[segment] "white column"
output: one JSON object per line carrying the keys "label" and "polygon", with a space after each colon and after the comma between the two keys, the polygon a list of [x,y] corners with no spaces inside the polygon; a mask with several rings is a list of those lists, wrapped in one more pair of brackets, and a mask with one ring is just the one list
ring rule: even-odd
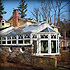
{"label": "white column", "polygon": [[18,46],[18,35],[16,35],[16,43]]}
{"label": "white column", "polygon": [[6,37],[6,46],[7,44],[7,35]]}
{"label": "white column", "polygon": [[40,34],[38,36],[38,48],[39,50],[38,51],[40,55],[41,52],[41,45]]}
{"label": "white column", "polygon": [[24,53],[25,52],[21,49],[23,48],[20,48],[20,52]]}
{"label": "white column", "polygon": [[57,34],[56,36],[56,54],[57,52]]}
{"label": "white column", "polygon": [[12,35],[11,37],[11,46],[12,44]]}
{"label": "white column", "polygon": [[38,40],[39,38],[38,33],[37,36],[37,54],[39,54],[39,44]]}
{"label": "white column", "polygon": [[59,48],[59,34],[58,37],[58,54],[60,49]]}
{"label": "white column", "polygon": [[9,46],[9,52],[13,52],[12,51]]}
{"label": "white column", "polygon": [[24,43],[24,34],[23,36],[23,45]]}
{"label": "white column", "polygon": [[30,34],[30,44],[32,44],[32,34]]}
{"label": "white column", "polygon": [[51,54],[51,34],[48,34],[48,54]]}
{"label": "white column", "polygon": [[28,22],[26,22],[26,25],[28,25]]}

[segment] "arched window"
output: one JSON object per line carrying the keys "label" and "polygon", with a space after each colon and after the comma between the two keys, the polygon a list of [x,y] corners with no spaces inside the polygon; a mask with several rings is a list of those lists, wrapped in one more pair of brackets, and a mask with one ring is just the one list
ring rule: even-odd
{"label": "arched window", "polygon": [[24,38],[30,38],[30,34],[24,34]]}
{"label": "arched window", "polygon": [[12,52],[12,47],[9,47],[9,52]]}
{"label": "arched window", "polygon": [[35,34],[34,33],[32,38],[37,38],[37,35]]}
{"label": "arched window", "polygon": [[3,27],[5,24],[5,20],[2,20],[1,23]]}
{"label": "arched window", "polygon": [[23,39],[23,35],[19,35],[18,38],[19,39]]}
{"label": "arched window", "polygon": [[20,52],[24,53],[25,49],[24,47],[22,48],[20,48]]}
{"label": "arched window", "polygon": [[12,36],[12,39],[16,39],[16,36]]}

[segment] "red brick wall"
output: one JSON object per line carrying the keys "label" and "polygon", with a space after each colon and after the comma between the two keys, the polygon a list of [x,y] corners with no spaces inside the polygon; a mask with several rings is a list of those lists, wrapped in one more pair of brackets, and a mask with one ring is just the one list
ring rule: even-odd
{"label": "red brick wall", "polygon": [[14,27],[18,27],[19,25],[18,21],[19,13],[17,10],[14,10],[13,13],[13,25]]}

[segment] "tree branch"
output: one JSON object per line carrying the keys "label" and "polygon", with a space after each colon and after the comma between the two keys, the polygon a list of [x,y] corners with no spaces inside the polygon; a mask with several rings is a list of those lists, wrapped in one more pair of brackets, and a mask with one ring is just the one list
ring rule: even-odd
{"label": "tree branch", "polygon": [[70,1],[69,1],[62,7],[60,8],[63,9],[66,5],[70,3]]}

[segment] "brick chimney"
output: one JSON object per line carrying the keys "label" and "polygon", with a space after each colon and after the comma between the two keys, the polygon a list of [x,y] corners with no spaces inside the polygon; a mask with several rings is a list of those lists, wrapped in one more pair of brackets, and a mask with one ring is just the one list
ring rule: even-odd
{"label": "brick chimney", "polygon": [[63,39],[66,40],[66,30],[64,28],[63,33]]}
{"label": "brick chimney", "polygon": [[63,36],[64,42],[64,46],[66,46],[66,30],[64,28],[63,32]]}
{"label": "brick chimney", "polygon": [[14,10],[13,13],[13,25],[14,27],[18,27],[19,25],[18,20],[19,14],[18,10]]}

